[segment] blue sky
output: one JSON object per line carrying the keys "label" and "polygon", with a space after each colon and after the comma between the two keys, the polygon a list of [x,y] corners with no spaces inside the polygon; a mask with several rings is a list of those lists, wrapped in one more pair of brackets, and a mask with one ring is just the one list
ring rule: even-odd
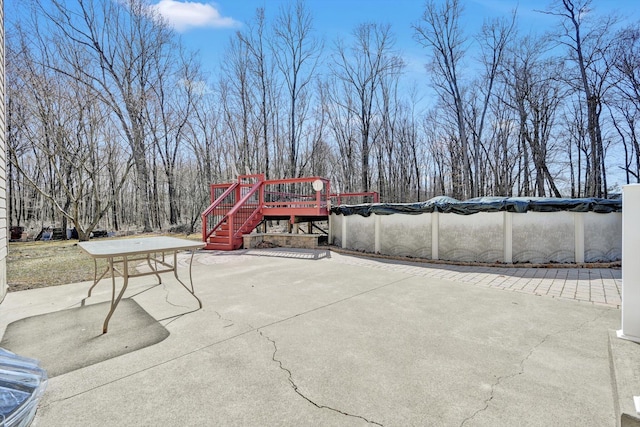
{"label": "blue sky", "polygon": [[[312,14],[317,35],[324,39],[326,48],[330,48],[337,36],[348,38],[352,30],[360,23],[375,22],[391,25],[397,40],[397,46],[407,64],[406,79],[416,81],[424,76],[424,64],[428,53],[414,41],[411,25],[419,20],[426,3],[422,0],[307,0],[306,4]],[[289,0],[220,0],[216,2],[192,0],[151,0],[157,4],[158,9],[180,34],[188,47],[199,51],[205,70],[215,75],[230,36],[252,20],[258,7],[264,7],[269,22]],[[540,32],[551,28],[558,21],[554,17],[538,13],[535,9],[545,9],[549,4],[549,0],[461,0],[464,6],[463,21],[468,35],[473,36],[480,28],[485,19],[509,15],[514,8],[518,8],[518,25],[520,33]],[[640,17],[640,3],[636,0],[594,0],[592,4],[598,13],[619,12],[626,22],[638,21]]]}
{"label": "blue sky", "polygon": [[[307,0],[306,5],[312,14],[317,35],[325,41],[325,49],[331,49],[337,37],[348,39],[352,31],[358,24],[370,22],[390,24],[396,37],[396,46],[407,65],[401,83],[406,89],[416,88],[420,107],[428,108],[433,100],[429,83],[424,66],[428,59],[429,52],[415,42],[411,26],[419,20],[424,10],[425,0]],[[212,76],[217,75],[219,65],[230,37],[254,18],[256,9],[263,6],[269,25],[283,6],[296,0],[219,0],[215,3],[204,0],[150,0],[157,4],[158,9],[180,34],[187,47],[199,51],[204,70]],[[559,18],[537,12],[548,8],[553,0],[460,0],[464,8],[462,22],[467,35],[471,38],[479,31],[484,21],[497,17],[508,17],[516,7],[518,34],[542,33],[553,28],[559,22]],[[625,25],[636,23],[640,26],[640,0],[593,0],[591,5],[598,15],[612,13],[618,14]],[[617,181],[622,182],[622,178],[614,176],[617,169],[610,172],[610,184]],[[467,70],[467,74],[473,74],[473,70]]]}

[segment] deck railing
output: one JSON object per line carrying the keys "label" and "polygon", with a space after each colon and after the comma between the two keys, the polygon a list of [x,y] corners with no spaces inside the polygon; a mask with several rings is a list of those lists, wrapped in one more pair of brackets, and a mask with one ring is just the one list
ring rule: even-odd
{"label": "deck railing", "polygon": [[321,216],[328,215],[328,211],[330,206],[329,199],[330,184],[328,180],[320,177],[307,177],[303,178],[294,178],[264,181],[264,205],[263,214],[267,216]]}
{"label": "deck railing", "polygon": [[203,241],[208,242],[214,235],[217,242],[233,246],[244,234],[249,233],[264,218],[289,219],[292,223],[298,218],[305,218],[309,221],[322,217],[328,217],[332,205],[340,205],[345,199],[354,204],[370,202],[376,203],[380,200],[377,192],[331,194],[329,180],[321,177],[312,177],[265,180],[263,174],[239,176],[237,183],[215,184],[210,186],[212,204],[202,213]]}
{"label": "deck railing", "polygon": [[[211,196],[215,198],[211,204],[202,214],[202,225],[203,241],[207,241],[210,236],[221,226],[227,214],[236,204],[239,187],[237,182],[232,184],[227,184],[211,186]],[[225,190],[220,192],[221,188]]]}
{"label": "deck railing", "polygon": [[227,214],[226,217],[229,224],[230,237],[229,244],[235,239],[241,238],[243,233],[249,233],[255,225],[251,226],[260,220],[259,216],[261,210],[263,194],[261,190],[264,181],[257,181],[250,187],[243,185],[240,186],[241,192],[245,194]]}
{"label": "deck railing", "polygon": [[212,203],[202,214],[202,238],[206,243],[212,235],[223,228],[224,223],[228,223],[227,243],[231,244],[234,238],[238,238],[238,233],[248,222],[259,214],[261,203],[261,196],[259,191],[264,180],[264,175],[246,175],[240,176],[237,183],[228,184],[211,184],[210,189]]}

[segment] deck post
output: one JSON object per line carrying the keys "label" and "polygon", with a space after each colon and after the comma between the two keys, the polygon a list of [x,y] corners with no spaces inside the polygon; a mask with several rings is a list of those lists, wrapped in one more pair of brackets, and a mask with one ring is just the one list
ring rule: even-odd
{"label": "deck post", "polygon": [[617,337],[640,343],[640,306],[640,265],[638,251],[640,244],[640,223],[637,219],[640,212],[640,184],[623,185],[622,239],[622,287],[621,322],[622,328],[617,333]]}

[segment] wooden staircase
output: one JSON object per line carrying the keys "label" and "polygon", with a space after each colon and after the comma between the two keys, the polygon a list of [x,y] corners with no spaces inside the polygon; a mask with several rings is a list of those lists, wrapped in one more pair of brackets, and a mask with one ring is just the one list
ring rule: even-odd
{"label": "wooden staircase", "polygon": [[264,174],[240,175],[235,183],[211,184],[211,204],[202,214],[202,240],[205,244],[205,249],[226,251],[240,249],[243,245],[243,235],[249,234],[264,220],[289,220],[291,224],[302,222],[325,221],[329,216],[332,199],[338,204],[347,197],[373,197],[373,202],[378,203],[378,194],[374,192],[330,194],[330,182],[326,178],[316,177],[288,178],[276,180],[265,180]]}
{"label": "wooden staircase", "polygon": [[242,242],[237,243],[232,239],[230,243],[230,231],[228,221],[224,221],[220,226],[208,239],[205,243],[206,249],[213,250],[219,250],[226,251],[233,250],[237,249],[241,247]]}
{"label": "wooden staircase", "polygon": [[[239,249],[243,246],[243,240],[242,236],[245,234],[249,234],[262,222],[263,218],[261,214],[258,214],[242,228],[239,232],[232,236],[232,231],[230,225],[230,221],[226,218],[215,231],[208,238],[205,242],[205,249],[210,250],[216,250],[227,251]],[[241,209],[246,214],[250,213],[250,209]],[[237,216],[242,218],[242,215]]]}
{"label": "wooden staircase", "polygon": [[265,177],[261,175],[246,175],[239,177],[238,182],[219,187],[219,195],[212,190],[212,203],[202,215],[203,225],[203,240],[206,249],[227,251],[241,248],[243,243],[243,235],[251,232],[263,219],[262,209],[263,199],[262,185]]}

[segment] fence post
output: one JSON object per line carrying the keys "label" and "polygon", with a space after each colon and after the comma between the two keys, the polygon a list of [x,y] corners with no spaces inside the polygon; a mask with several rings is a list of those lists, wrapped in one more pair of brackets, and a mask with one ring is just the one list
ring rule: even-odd
{"label": "fence post", "polygon": [[371,215],[375,216],[374,217],[374,253],[380,253],[381,249],[381,217],[375,213]]}
{"label": "fence post", "polygon": [[431,215],[431,236],[432,240],[431,244],[432,248],[432,260],[439,260],[439,213],[434,210]]}
{"label": "fence post", "polygon": [[334,219],[333,218],[333,214],[330,212],[328,216],[328,243],[332,246],[334,242],[333,223]]}
{"label": "fence post", "polygon": [[622,329],[617,332],[618,337],[640,343],[640,298],[640,257],[638,253],[640,246],[640,223],[637,218],[640,213],[640,184],[623,185],[622,239],[622,295],[621,318]]}
{"label": "fence post", "polygon": [[504,252],[503,257],[503,262],[509,264],[513,263],[513,213],[505,211],[503,215],[503,250]]}
{"label": "fence post", "polygon": [[341,227],[342,229],[342,234],[341,238],[342,242],[342,249],[347,248],[347,230],[348,228],[346,222],[347,224],[347,215],[343,215]]}
{"label": "fence post", "polygon": [[575,263],[584,263],[585,261],[584,229],[584,213],[580,212],[574,212],[574,259]]}

